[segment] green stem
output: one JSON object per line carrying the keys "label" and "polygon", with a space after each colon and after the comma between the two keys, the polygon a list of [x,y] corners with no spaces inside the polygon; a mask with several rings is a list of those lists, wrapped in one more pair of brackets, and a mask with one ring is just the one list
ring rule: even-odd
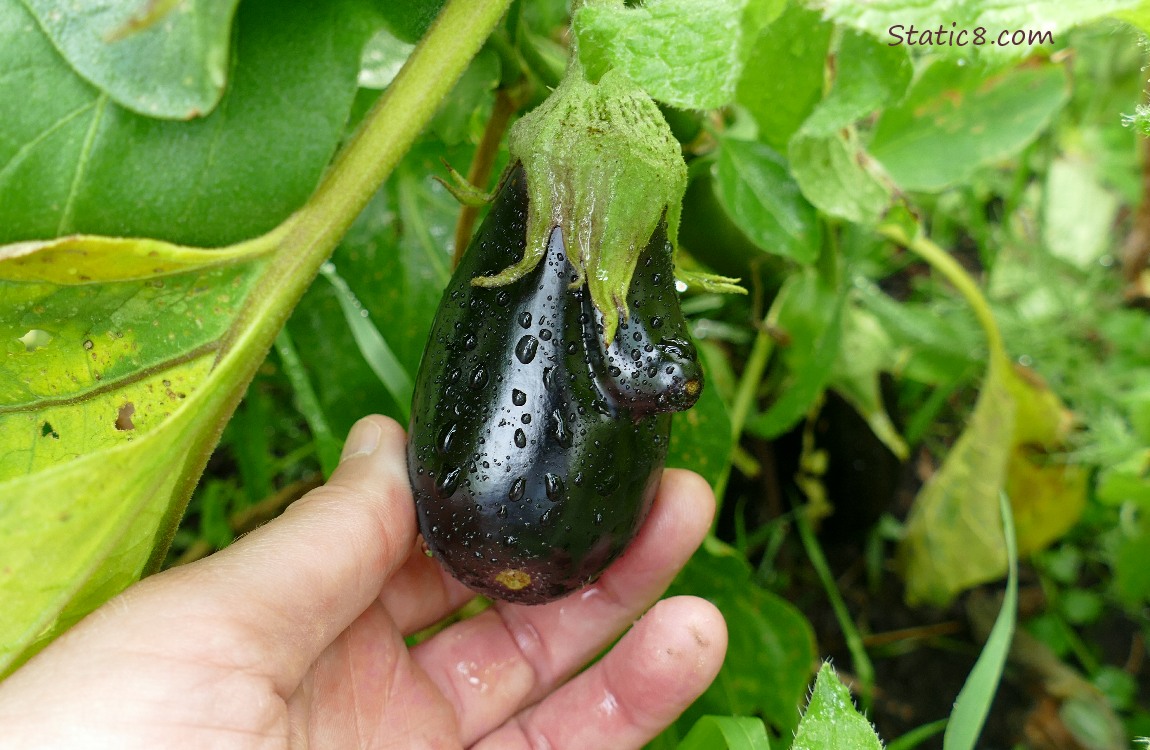
{"label": "green stem", "polygon": [[276,261],[271,266],[263,288],[271,291],[275,298],[257,312],[261,324],[274,329],[267,338],[269,343],[288,314],[364,206],[404,156],[505,12],[510,0],[451,0],[361,126],[335,160],[309,202],[285,222]]}
{"label": "green stem", "polygon": [[[771,332],[777,318],[778,297],[775,304],[771,307],[760,326],[738,385],[730,414],[731,438],[732,451],[738,445],[747,420],[755,403],[758,390],[767,366],[774,351],[775,340]],[[717,506],[715,517],[717,521],[723,499],[729,480],[733,462],[728,461],[714,488]]]}
{"label": "green stem", "polygon": [[918,255],[937,271],[941,273],[959,292],[971,307],[986,335],[991,363],[1004,364],[1009,361],[1001,334],[988,303],[975,281],[949,253],[920,233],[913,238],[909,238],[904,228],[898,225],[889,224],[881,226],[878,230],[881,235],[905,247]]}
{"label": "green stem", "polygon": [[875,672],[857,626],[851,618],[849,610],[835,583],[833,574],[811,527],[804,509],[799,509],[795,514],[795,519],[800,538],[810,561],[823,586],[845,639],[860,685],[860,700],[865,711],[869,710],[875,681]]}
{"label": "green stem", "polygon": [[307,204],[268,234],[241,244],[253,252],[272,252],[266,271],[222,342],[213,376],[236,385],[210,397],[202,406],[198,418],[187,425],[188,434],[194,435],[181,475],[173,491],[173,502],[159,526],[157,542],[144,572],[154,572],[162,562],[192,492],[226,423],[288,316],[358,214],[404,156],[503,15],[511,0],[449,0],[402,70],[336,158]]}

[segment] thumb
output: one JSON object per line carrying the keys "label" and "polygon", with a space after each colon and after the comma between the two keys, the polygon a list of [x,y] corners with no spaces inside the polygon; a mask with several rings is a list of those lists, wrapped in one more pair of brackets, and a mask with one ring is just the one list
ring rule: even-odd
{"label": "thumb", "polygon": [[352,427],[338,466],[327,483],[295,502],[279,517],[247,535],[228,548],[197,563],[170,571],[177,574],[171,584],[185,587],[183,600],[191,607],[218,609],[238,630],[248,649],[256,650],[286,686],[294,684],[316,657],[377,598],[385,582],[411,554],[416,533],[414,507],[406,467],[406,434],[396,421],[377,415],[362,419]]}

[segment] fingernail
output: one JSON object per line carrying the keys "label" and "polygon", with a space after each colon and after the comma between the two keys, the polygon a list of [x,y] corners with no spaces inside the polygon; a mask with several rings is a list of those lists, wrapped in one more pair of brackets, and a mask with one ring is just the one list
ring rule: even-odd
{"label": "fingernail", "polygon": [[374,420],[366,419],[360,419],[352,428],[346,441],[340,458],[341,462],[353,457],[372,453],[379,445],[382,433],[380,426]]}

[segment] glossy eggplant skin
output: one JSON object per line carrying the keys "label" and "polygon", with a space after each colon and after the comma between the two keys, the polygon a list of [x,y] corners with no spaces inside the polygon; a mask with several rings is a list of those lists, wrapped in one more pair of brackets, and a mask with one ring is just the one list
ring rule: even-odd
{"label": "glossy eggplant skin", "polygon": [[[601,330],[586,287],[570,289],[576,277],[558,229],[552,232],[546,255],[535,269],[519,280],[498,288],[473,287],[471,278],[498,273],[523,257],[526,239],[527,195],[523,169],[516,166],[505,179],[487,217],[456,270],[442,298],[417,377],[408,445],[408,467],[415,495],[419,525],[429,551],[456,578],[479,593],[516,603],[535,604],[557,599],[593,581],[633,538],[650,508],[660,477],[670,435],[670,411],[694,402],[702,383],[697,364],[683,354],[687,335],[674,290],[668,245],[662,234],[635,271],[649,283],[636,283],[628,300],[632,312],[610,349],[602,347]],[[657,266],[671,297],[647,289]],[[622,358],[631,366],[609,369]],[[656,377],[645,377],[654,364]]]}

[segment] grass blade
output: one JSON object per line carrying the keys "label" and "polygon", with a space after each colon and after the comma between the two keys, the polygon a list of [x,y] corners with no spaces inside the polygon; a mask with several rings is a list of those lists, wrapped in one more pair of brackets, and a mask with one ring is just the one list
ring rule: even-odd
{"label": "grass blade", "polygon": [[405,423],[409,421],[413,389],[413,384],[410,376],[394,354],[383,336],[369,318],[367,310],[354,294],[347,283],[338,273],[331,262],[322,265],[321,273],[336,289],[340,305],[358,347],[365,360],[397,403]]}
{"label": "grass blade", "polygon": [[1016,619],[1018,591],[1017,552],[1012,514],[1007,496],[1003,492],[1000,496],[1000,508],[1008,557],[1008,580],[1002,606],[984,648],[958,696],[944,735],[943,750],[973,750],[986,718],[999,683],[1012,640]]}

